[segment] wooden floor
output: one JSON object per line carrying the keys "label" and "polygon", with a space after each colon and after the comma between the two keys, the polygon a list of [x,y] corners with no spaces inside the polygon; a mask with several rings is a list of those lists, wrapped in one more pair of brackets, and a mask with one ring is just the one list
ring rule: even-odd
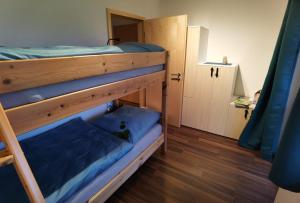
{"label": "wooden floor", "polygon": [[153,156],[106,202],[112,203],[117,202],[147,202],[151,203],[170,202],[186,202],[190,203],[199,202],[203,203],[224,202],[230,202],[245,203],[249,202],[266,203],[271,203],[275,198],[277,188],[267,178],[270,168],[270,163],[262,160],[254,153],[238,147],[236,141],[185,127],[179,128],[170,127],[168,137],[169,142],[167,155],[162,155],[158,152]]}

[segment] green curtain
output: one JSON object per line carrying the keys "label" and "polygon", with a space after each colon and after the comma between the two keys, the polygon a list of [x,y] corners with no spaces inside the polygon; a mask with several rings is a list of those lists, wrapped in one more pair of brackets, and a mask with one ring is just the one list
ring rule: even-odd
{"label": "green curtain", "polygon": [[295,100],[290,114],[285,128],[283,132],[281,141],[271,169],[270,178],[274,183],[283,188],[295,192],[300,192],[300,92],[299,90],[297,96]]}
{"label": "green curtain", "polygon": [[267,76],[264,83],[260,98],[252,115],[239,140],[239,145],[251,149],[260,150],[263,158],[268,160],[272,160],[277,150],[283,121],[284,114],[287,103],[290,88],[297,60],[299,50],[300,34],[300,0],[290,0],[288,4],[287,8],[281,29],[270,66]]}

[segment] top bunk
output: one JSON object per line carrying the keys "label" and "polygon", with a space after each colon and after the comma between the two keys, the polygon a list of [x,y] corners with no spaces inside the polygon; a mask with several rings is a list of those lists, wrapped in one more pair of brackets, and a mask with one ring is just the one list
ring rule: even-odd
{"label": "top bunk", "polygon": [[63,118],[96,106],[100,104],[120,98],[158,84],[162,85],[166,77],[166,70],[164,70],[166,62],[166,51],[161,47],[154,45],[138,43],[128,43],[115,46],[108,46],[95,48],[81,47],[82,48],[61,47],[42,49],[26,48],[10,49],[1,47],[0,54],[8,59],[0,61],[0,106],[3,106],[14,130],[17,135],[21,134]]}
{"label": "top bunk", "polygon": [[124,43],[117,46],[89,47],[60,46],[44,48],[14,48],[0,47],[0,94],[12,92],[69,81],[112,73],[131,70],[164,64],[166,63],[166,53],[164,49],[156,45],[137,43]]}

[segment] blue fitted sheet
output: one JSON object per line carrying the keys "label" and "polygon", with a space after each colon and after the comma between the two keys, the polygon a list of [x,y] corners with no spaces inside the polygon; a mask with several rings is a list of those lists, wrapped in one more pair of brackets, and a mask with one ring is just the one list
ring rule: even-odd
{"label": "blue fitted sheet", "polygon": [[125,53],[148,52],[161,52],[165,50],[157,45],[150,44],[146,44],[135,42],[130,42],[128,43],[124,43],[114,46],[87,47],[77,46],[57,46],[37,48],[32,48],[26,47],[20,48],[0,47],[0,60],[10,60],[27,59],[48,58],[61,57],[72,56],[93,55],[97,55],[119,53]]}
{"label": "blue fitted sheet", "polygon": [[86,202],[94,195],[103,188],[104,188],[106,184],[107,184],[127,166],[133,161],[145,150],[159,138],[162,132],[162,127],[160,124],[156,124],[147,132],[139,142],[135,144],[133,149],[132,149],[125,155],[119,160],[115,163],[109,168],[98,176],[91,182],[85,187],[81,189],[78,193],[75,194],[66,201],[68,203],[73,203]]}
{"label": "blue fitted sheet", "polygon": [[[106,170],[128,152],[133,146],[129,143],[106,132],[96,128],[78,118],[37,136],[25,140],[20,143],[25,155],[43,194],[47,198],[47,202],[64,202],[72,195],[85,186],[97,176]],[[0,168],[0,202],[28,202],[28,198],[12,165]]]}
{"label": "blue fitted sheet", "polygon": [[40,101],[46,99],[69,93],[89,88],[106,84],[126,79],[143,75],[149,74],[163,70],[163,65],[158,65],[144,68],[139,68],[134,70],[118,72],[114,73],[97,76],[76,80],[45,86],[13,92],[10,93],[0,94],[0,101],[4,108],[6,109],[10,108]]}

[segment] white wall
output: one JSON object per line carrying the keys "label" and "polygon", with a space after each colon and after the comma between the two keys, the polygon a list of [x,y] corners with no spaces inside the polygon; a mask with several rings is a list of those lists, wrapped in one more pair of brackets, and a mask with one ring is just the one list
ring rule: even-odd
{"label": "white wall", "polygon": [[0,7],[0,45],[11,46],[36,46],[59,45],[94,45],[105,44],[107,40],[106,21],[106,13],[105,9],[108,7],[130,12],[147,17],[156,17],[158,13],[159,0],[1,0]]}
{"label": "white wall", "polygon": [[239,63],[240,67],[242,80],[244,84],[244,91],[240,89],[239,93],[245,92],[246,95],[251,96],[262,87],[273,52],[288,0],[161,0],[160,14],[164,16],[182,14],[188,14],[188,21],[189,25],[200,25],[209,28],[208,57],[208,61],[217,61],[221,62],[223,56],[228,56],[229,62]]}
{"label": "white wall", "polygon": [[105,7],[110,7],[138,14],[149,18],[154,17],[181,14],[188,14],[189,25],[201,25],[209,28],[208,56],[208,60],[213,61],[220,61],[225,54],[231,62],[239,63],[241,68],[241,77],[245,87],[237,93],[251,95],[257,90],[261,88],[268,68],[280,27],[286,6],[288,0],[41,0],[1,0],[0,13],[0,45],[9,46],[32,46],[65,45],[87,45],[91,46],[105,44],[107,39]]}

